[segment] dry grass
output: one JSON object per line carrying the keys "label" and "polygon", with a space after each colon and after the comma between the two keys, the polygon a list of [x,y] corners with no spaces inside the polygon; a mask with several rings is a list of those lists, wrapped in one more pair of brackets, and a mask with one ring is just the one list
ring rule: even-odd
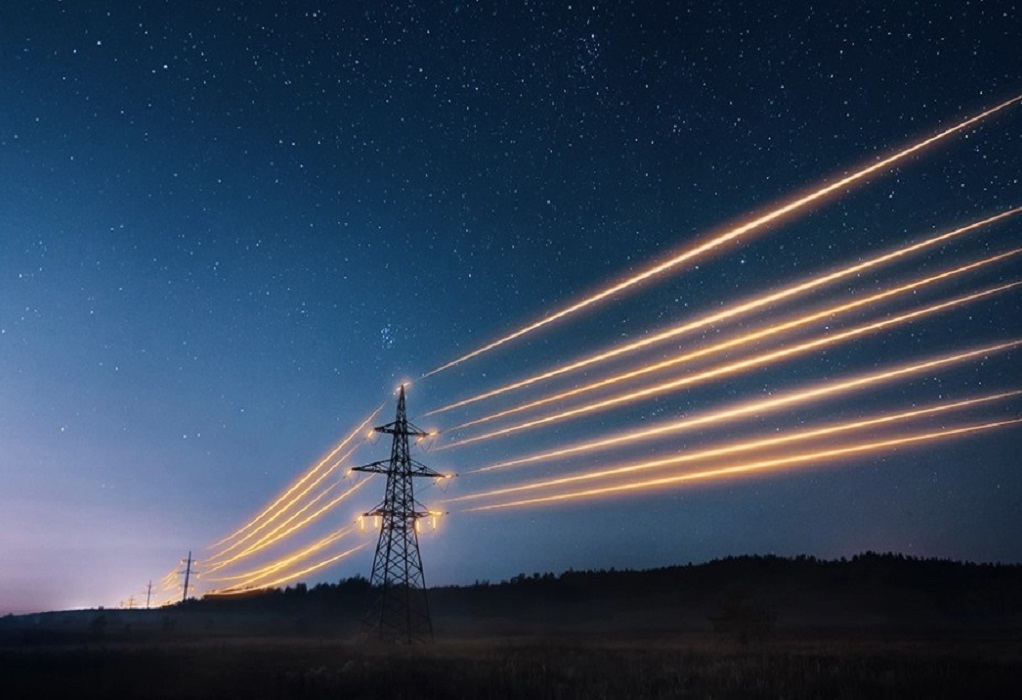
{"label": "dry grass", "polygon": [[7,697],[69,697],[86,693],[88,697],[173,699],[235,697],[250,700],[286,698],[404,698],[408,699],[461,698],[480,700],[503,698],[573,699],[578,698],[929,698],[1016,697],[1022,662],[1019,640],[906,641],[819,639],[776,640],[757,649],[741,650],[712,639],[674,637],[662,639],[538,639],[446,641],[422,647],[373,647],[332,641],[212,640],[190,643],[0,649],[0,667]]}

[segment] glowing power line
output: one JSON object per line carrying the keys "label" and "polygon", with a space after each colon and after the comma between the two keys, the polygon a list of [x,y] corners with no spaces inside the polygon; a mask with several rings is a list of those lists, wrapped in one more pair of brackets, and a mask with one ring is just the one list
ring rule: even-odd
{"label": "glowing power line", "polygon": [[620,466],[604,467],[567,476],[536,481],[520,485],[498,488],[448,499],[447,503],[484,499],[587,481],[710,459],[733,454],[811,440],[820,437],[859,430],[869,427],[891,424],[975,406],[1022,395],[1022,389],[1006,392],[935,405],[907,411],[790,432],[786,434],[756,439]]}
{"label": "glowing power line", "polygon": [[[237,537],[250,529],[270,514],[296,490],[311,478],[353,439],[361,433],[367,424],[369,424],[384,407],[385,403],[380,406],[364,420],[346,437],[339,443],[324,457],[318,463],[308,470],[290,487],[272,503],[264,508],[258,515],[226,537],[206,548],[212,549]],[[283,506],[284,510],[289,507],[290,503]]]}
{"label": "glowing power line", "polygon": [[711,238],[668,259],[650,266],[627,278],[602,289],[531,324],[466,354],[431,371],[423,376],[429,377],[575,313],[629,288],[673,269],[686,262],[801,209],[896,163],[921,150],[994,114],[1021,100],[1020,95],[911,145],[853,173],[780,205],[746,222],[733,227]]}
{"label": "glowing power line", "polygon": [[[242,546],[293,509],[304,497],[345,462],[359,446],[354,446],[327,469],[321,472],[318,477],[295,494],[285,503],[276,509],[260,523],[230,545],[211,555],[207,561],[215,561],[222,558]],[[334,487],[331,485],[317,495],[312,500],[298,511],[299,514],[325,496]]]}
{"label": "glowing power line", "polygon": [[552,369],[441,407],[424,414],[430,416],[466,406],[597,364],[692,332],[748,313],[797,296],[872,268],[877,267],[1002,220],[1022,211],[1022,206],[1001,213],[922,240],[910,245],[902,246],[883,254],[828,273],[821,274],[790,286],[728,306],[721,310],[693,320],[678,324],[642,338],[615,346],[608,349],[556,367]]}
{"label": "glowing power line", "polygon": [[266,548],[280,541],[314,521],[335,507],[346,498],[354,493],[369,480],[365,479],[356,483],[356,484],[304,518],[293,525],[291,523],[311,507],[334,487],[327,488],[312,501],[250,546],[226,560],[219,562],[207,569],[207,573],[219,570],[232,563]]}
{"label": "glowing power line", "polygon": [[242,588],[250,586],[259,580],[267,577],[294,563],[310,556],[334,543],[354,530],[354,526],[350,525],[324,537],[310,545],[290,555],[281,558],[255,570],[236,575],[213,578],[208,580],[215,582],[242,581],[236,584],[232,588]]}
{"label": "glowing power line", "polygon": [[476,436],[453,442],[440,449],[447,449],[499,437],[612,407],[630,403],[709,379],[730,375],[749,368],[767,365],[772,362],[790,357],[932,314],[1008,290],[1022,284],[1021,280],[963,296],[916,310],[795,345],[786,346],[776,350],[702,372],[608,398]]}
{"label": "glowing power line", "polygon": [[936,441],[1022,423],[1022,417],[980,424],[963,426],[867,443],[847,445],[841,447],[804,453],[682,474],[572,492],[474,507],[468,511],[481,511],[569,501],[680,484],[689,481],[708,480],[773,469],[873,452],[908,445]]}
{"label": "glowing power line", "polygon": [[[267,582],[260,584],[259,589],[271,588],[290,582],[302,576],[312,573],[328,566],[366,547],[369,543],[363,543],[348,550],[300,570]],[[219,595],[234,595],[247,593],[254,589],[229,588],[215,592]]]}
{"label": "glowing power line", "polygon": [[1002,260],[1022,252],[1022,247],[912,281],[874,294],[805,314],[781,323],[775,323],[728,340],[677,355],[555,394],[481,417],[449,428],[448,433],[492,421],[619,383],[657,372],[730,349],[743,346],[827,318],[832,318],[864,306],[895,297]]}
{"label": "glowing power line", "polygon": [[971,359],[1013,349],[1022,345],[1022,338],[1011,341],[974,349],[843,380],[823,383],[770,398],[751,401],[714,411],[586,442],[497,463],[468,472],[468,474],[485,472],[545,461],[574,454],[586,453],[687,431],[703,425],[709,425],[782,408],[798,406],[818,399],[831,398],[852,391],[885,384],[894,380],[945,367]]}

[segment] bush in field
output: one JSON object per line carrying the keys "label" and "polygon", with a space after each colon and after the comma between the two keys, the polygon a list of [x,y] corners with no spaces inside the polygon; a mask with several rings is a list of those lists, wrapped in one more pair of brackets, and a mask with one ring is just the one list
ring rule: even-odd
{"label": "bush in field", "polygon": [[722,599],[719,604],[716,614],[709,617],[714,629],[718,633],[732,638],[745,649],[752,643],[761,643],[775,634],[777,613],[754,601],[747,593],[734,592]]}
{"label": "bush in field", "polygon": [[106,631],[108,623],[106,616],[104,614],[100,614],[91,621],[89,625],[89,632],[94,637],[103,637]]}

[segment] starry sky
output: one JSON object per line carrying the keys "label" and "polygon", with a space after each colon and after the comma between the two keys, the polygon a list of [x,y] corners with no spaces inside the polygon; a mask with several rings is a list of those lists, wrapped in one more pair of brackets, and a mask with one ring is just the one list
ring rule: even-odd
{"label": "starry sky", "polygon": [[[11,0],[0,13],[0,613],[116,604],[244,522],[386,399],[379,423],[392,420],[393,388],[726,226],[1022,92],[1015,3],[796,3],[512,2],[67,2]],[[659,566],[743,553],[849,555],[869,549],[984,561],[1021,561],[1022,428],[1011,427],[977,436],[809,468],[568,504],[484,513],[452,512],[421,544],[429,584],[466,583],[532,571]],[[408,388],[409,413],[419,426],[444,430],[455,417],[418,418],[430,409],[668,324],[1022,204],[1022,107],[1015,106],[855,187],[673,274]],[[416,456],[439,471],[465,473],[480,464],[745,398],[1022,336],[1022,292],[1011,289],[990,299],[740,377],[473,449],[447,450],[436,440]],[[1007,352],[812,410],[774,415],[661,447],[672,450],[797,427],[825,416],[846,418],[1021,387],[1018,352]],[[1002,223],[785,309],[806,309],[1022,245],[1022,219]],[[1020,265],[1010,260],[904,302],[840,321],[846,325],[1014,280]],[[563,464],[492,477],[466,476],[421,491],[423,502],[557,472]],[[370,572],[371,546],[309,579],[310,583]],[[335,517],[344,522],[380,499],[383,485],[371,483]],[[1022,400],[986,408],[985,418],[1018,418]],[[379,440],[361,446],[354,459],[384,459],[389,447]],[[767,312],[705,337],[774,318]]]}

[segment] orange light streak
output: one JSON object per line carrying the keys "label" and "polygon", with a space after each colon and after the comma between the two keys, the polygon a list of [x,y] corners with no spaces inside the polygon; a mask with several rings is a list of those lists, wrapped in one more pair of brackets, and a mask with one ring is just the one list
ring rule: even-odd
{"label": "orange light streak", "polygon": [[[346,551],[304,569],[265,583],[261,584],[259,588],[262,589],[271,588],[294,580],[301,576],[313,573],[350,555],[360,550],[368,545],[368,543],[363,543]],[[218,595],[234,595],[248,593],[255,589],[229,588],[214,592]]]}
{"label": "orange light streak", "polygon": [[384,407],[386,403],[382,404],[372,413],[355,429],[314,466],[301,477],[282,495],[269,505],[264,508],[258,515],[231,534],[206,548],[212,549],[233,539],[248,530],[279,505],[329,461],[363,430],[365,426],[375,418]]}
{"label": "orange light streak", "polygon": [[1022,345],[1022,338],[1012,341],[975,349],[875,373],[857,376],[843,381],[824,383],[768,399],[762,399],[744,403],[721,410],[665,423],[640,430],[622,433],[606,438],[502,462],[467,472],[468,474],[484,472],[548,460],[573,454],[603,449],[685,431],[701,426],[801,404],[817,399],[829,398],[845,393],[965,361],[973,358],[1010,350]]}
{"label": "orange light streak", "polygon": [[[287,502],[275,510],[271,516],[255,527],[235,542],[211,556],[208,561],[215,561],[236,550],[282,517],[298,504],[306,495],[345,462],[360,446],[356,445],[350,449],[333,464],[319,475],[313,482],[307,485]],[[332,487],[330,487],[313,499],[313,503],[324,496]]]}
{"label": "orange light streak", "polygon": [[210,559],[203,564],[207,567],[207,573],[215,572],[234,562],[253,554],[276,542],[281,538],[273,539],[275,535],[284,529],[296,519],[329,495],[338,484],[331,484],[324,489],[283,522],[278,524],[275,528],[250,545],[240,552],[229,558],[220,560]]}
{"label": "orange light streak", "polygon": [[877,331],[980,299],[1019,286],[1022,281],[1016,281],[933,305],[806,342],[786,347],[709,370],[588,404],[518,424],[478,436],[457,441],[440,448],[447,449],[506,435],[624,404],[630,403],[709,379],[730,375],[749,368],[763,366],[775,361],[795,356],[819,348]]}
{"label": "orange light streak", "polygon": [[332,509],[366,483],[369,479],[363,479],[346,491],[342,493],[326,504],[293,525],[290,524],[324,496],[332,490],[332,486],[321,492],[318,496],[305,506],[264,536],[248,547],[230,558],[208,568],[205,573],[209,574],[278,542],[304,527]]}
{"label": "orange light streak", "polygon": [[757,471],[762,471],[806,463],[863,454],[906,445],[917,444],[985,431],[1022,423],[1022,417],[1006,420],[970,425],[890,439],[811,452],[676,475],[567,493],[474,507],[467,511],[482,511],[581,499],[678,484],[689,481],[708,480]]}
{"label": "orange light streak", "polygon": [[780,323],[776,323],[722,342],[678,355],[606,378],[472,420],[447,429],[451,432],[485,423],[579,395],[686,363],[693,360],[747,344],[807,325],[819,320],[832,317],[933,284],[1002,260],[1022,252],[1022,247],[1016,249],[909,282],[864,298],[859,298]]}
{"label": "orange light streak", "polygon": [[888,252],[865,261],[818,276],[768,294],[757,296],[695,320],[670,327],[646,337],[623,344],[553,369],[469,398],[433,410],[423,415],[429,416],[469,405],[600,363],[686,334],[714,324],[740,316],[887,263],[978,229],[1019,213],[1022,207],[1018,207],[996,215]]}
{"label": "orange light streak", "polygon": [[299,551],[289,556],[277,560],[256,570],[237,575],[208,579],[214,582],[243,581],[234,587],[245,587],[282,569],[323,549],[354,531],[354,526],[350,525],[328,535]]}
{"label": "orange light streak", "polygon": [[766,438],[761,438],[698,451],[614,467],[606,467],[568,476],[542,480],[522,485],[499,488],[449,499],[447,503],[475,500],[569,484],[687,463],[764,448],[805,441],[820,437],[858,430],[869,427],[894,423],[979,405],[1022,395],[1022,389],[1005,392],[949,403],[932,405],[928,407],[803,430]]}
{"label": "orange light streak", "polygon": [[660,275],[742,236],[803,208],[890,166],[1022,100],[1020,95],[898,151],[870,165],[861,168],[853,173],[780,205],[767,212],[711,238],[668,259],[653,265],[621,281],[604,288],[531,324],[466,354],[427,373],[424,377],[431,376],[498,347],[581,310],[647,280]]}

